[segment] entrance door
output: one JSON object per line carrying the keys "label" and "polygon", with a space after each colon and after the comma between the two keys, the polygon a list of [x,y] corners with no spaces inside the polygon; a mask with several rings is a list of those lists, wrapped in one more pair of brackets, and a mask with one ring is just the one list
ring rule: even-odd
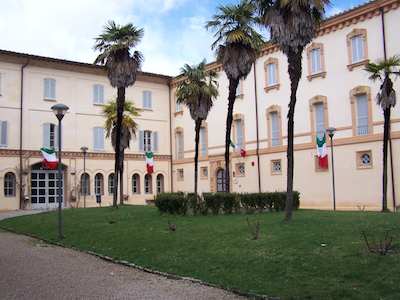
{"label": "entrance door", "polygon": [[[57,171],[49,170],[32,170],[31,177],[31,201],[32,209],[53,209],[58,207],[58,188]],[[61,185],[62,192],[62,196],[61,200],[63,203],[64,187],[63,174],[62,177],[62,187]]]}
{"label": "entrance door", "polygon": [[226,184],[225,171],[224,169],[220,169],[217,171],[216,178],[217,188],[217,192],[225,192],[226,190]]}

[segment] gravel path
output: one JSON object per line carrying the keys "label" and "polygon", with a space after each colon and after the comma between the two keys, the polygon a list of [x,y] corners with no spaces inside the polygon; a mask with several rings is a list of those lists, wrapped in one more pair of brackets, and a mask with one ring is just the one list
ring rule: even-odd
{"label": "gravel path", "polygon": [[0,299],[133,299],[243,299],[225,291],[185,281],[169,279],[130,268],[104,261],[93,256],[72,250],[46,244],[35,239],[6,232],[0,230]]}

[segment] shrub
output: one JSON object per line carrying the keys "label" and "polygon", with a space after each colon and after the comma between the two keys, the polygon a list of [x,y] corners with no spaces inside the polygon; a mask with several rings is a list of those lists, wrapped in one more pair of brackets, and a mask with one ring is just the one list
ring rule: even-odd
{"label": "shrub", "polygon": [[218,215],[220,211],[223,201],[223,197],[221,194],[223,193],[214,193],[216,194],[210,193],[203,193],[203,197],[205,206],[205,211],[208,212],[208,210],[212,210],[211,211],[214,215]]}
{"label": "shrub", "polygon": [[176,193],[164,193],[158,194],[155,198],[155,204],[158,209],[159,209],[160,213],[180,214],[184,215],[187,213],[188,207],[188,200],[184,193],[180,192]]}
{"label": "shrub", "polygon": [[235,210],[237,213],[239,204],[238,202],[238,198],[236,193],[217,193],[220,198],[221,196],[222,208],[224,212],[224,213],[229,214],[233,214],[231,213]]}

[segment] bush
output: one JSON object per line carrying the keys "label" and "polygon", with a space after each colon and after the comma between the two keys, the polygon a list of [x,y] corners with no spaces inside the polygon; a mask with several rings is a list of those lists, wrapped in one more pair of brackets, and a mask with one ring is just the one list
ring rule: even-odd
{"label": "bush", "polygon": [[178,193],[164,193],[158,194],[155,198],[155,204],[158,209],[159,209],[160,213],[179,214],[185,215],[187,213],[188,207],[188,200],[184,193],[180,192]]}

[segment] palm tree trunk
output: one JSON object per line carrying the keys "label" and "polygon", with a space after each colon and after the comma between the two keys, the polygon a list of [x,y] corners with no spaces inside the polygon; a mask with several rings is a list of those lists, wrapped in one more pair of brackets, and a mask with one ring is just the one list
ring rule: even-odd
{"label": "palm tree trunk", "polygon": [[383,173],[382,180],[383,184],[382,189],[382,212],[386,212],[388,211],[387,202],[387,172],[388,162],[387,164],[388,158],[387,160],[388,154],[388,149],[389,133],[391,108],[390,107],[385,109],[384,110],[384,126],[383,147]]}
{"label": "palm tree trunk", "polygon": [[123,188],[124,184],[123,183],[124,165],[124,149],[122,149],[120,155],[120,162],[119,171],[120,189],[120,205],[123,205],[124,203],[124,192]]}
{"label": "palm tree trunk", "polygon": [[120,160],[120,153],[121,133],[123,114],[125,98],[125,87],[118,87],[117,104],[117,121],[116,128],[115,157],[115,161],[114,180],[113,203],[113,207],[117,208],[118,206],[118,179]]}
{"label": "palm tree trunk", "polygon": [[194,192],[197,198],[198,190],[198,166],[199,146],[199,135],[202,121],[201,119],[197,119],[195,122],[195,154],[194,161],[195,165],[194,170]]}
{"label": "palm tree trunk", "polygon": [[298,49],[298,52],[290,51],[287,56],[288,58],[288,72],[290,77],[291,83],[291,93],[288,113],[287,117],[288,121],[287,127],[288,125],[287,158],[287,192],[285,210],[285,221],[290,221],[292,217],[293,205],[293,189],[294,167],[294,119],[295,107],[297,99],[296,95],[298,87],[302,72],[302,49]]}
{"label": "palm tree trunk", "polygon": [[236,91],[239,84],[239,79],[229,79],[229,87],[228,106],[228,110],[226,122],[225,150],[225,191],[230,193],[230,169],[229,165],[230,159],[230,144],[231,130],[233,119],[233,111],[234,105],[236,98]]}

